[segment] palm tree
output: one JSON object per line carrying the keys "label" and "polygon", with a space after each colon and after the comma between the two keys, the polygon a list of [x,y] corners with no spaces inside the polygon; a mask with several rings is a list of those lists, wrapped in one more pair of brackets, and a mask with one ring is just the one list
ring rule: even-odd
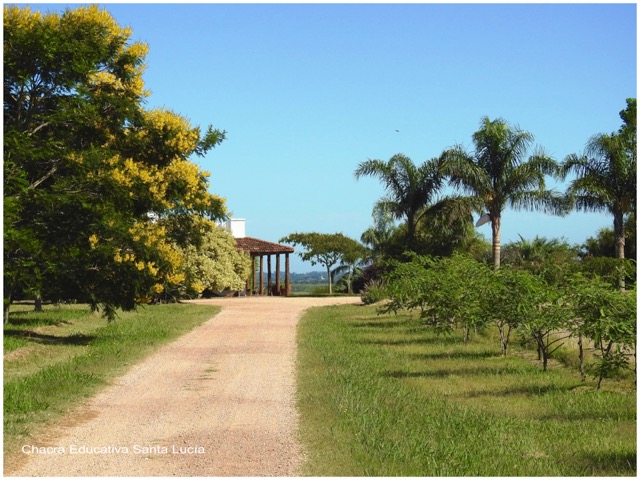
{"label": "palm tree", "polygon": [[385,211],[381,206],[376,204],[374,207],[372,215],[374,219],[374,225],[363,232],[360,239],[363,244],[368,247],[369,255],[366,261],[374,261],[381,256],[385,246],[391,238],[396,227],[393,221],[393,217],[390,213]]}
{"label": "palm tree", "polygon": [[[624,219],[625,215],[635,212],[637,189],[635,147],[631,153],[622,135],[616,134],[598,134],[589,139],[583,155],[572,154],[567,156],[562,166],[562,173],[564,177],[573,172],[577,177],[569,184],[567,195],[577,210],[588,211],[609,211],[613,216],[615,243],[615,258],[624,259],[625,238]],[[623,274],[619,281],[620,289],[626,288]]]}
{"label": "palm tree", "polygon": [[571,248],[568,243],[559,239],[555,238],[550,239],[536,235],[532,240],[527,240],[519,234],[519,240],[515,242],[511,242],[507,247],[511,247],[513,258],[511,262],[515,264],[528,263],[539,263],[551,257],[555,252],[569,250]]}
{"label": "palm tree", "polygon": [[467,153],[460,145],[444,151],[441,157],[444,161],[443,170],[450,178],[450,183],[470,193],[472,197],[481,201],[489,215],[492,227],[492,252],[494,268],[498,269],[500,265],[500,242],[501,214],[505,207],[532,209],[541,208],[552,213],[560,213],[562,209],[560,197],[553,192],[545,189],[545,175],[556,175],[558,167],[554,160],[538,150],[525,161],[526,154],[534,138],[531,133],[512,127],[501,118],[492,121],[487,117],[482,117],[480,129],[472,136],[476,151]]}
{"label": "palm tree", "polygon": [[356,180],[365,175],[379,178],[387,191],[387,195],[378,201],[374,208],[390,213],[397,220],[406,219],[407,229],[407,242],[410,247],[414,245],[416,237],[416,229],[419,219],[428,212],[423,207],[430,205],[445,183],[444,178],[440,170],[441,163],[439,159],[430,159],[417,167],[410,158],[403,154],[395,154],[387,162],[380,160],[368,160],[359,164],[355,172]]}

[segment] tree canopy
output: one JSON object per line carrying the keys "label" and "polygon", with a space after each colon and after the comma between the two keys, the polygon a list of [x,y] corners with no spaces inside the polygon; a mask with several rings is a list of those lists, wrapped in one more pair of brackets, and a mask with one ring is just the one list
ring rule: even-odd
{"label": "tree canopy", "polygon": [[279,242],[289,243],[295,246],[299,245],[306,250],[298,253],[302,260],[308,261],[313,265],[319,264],[324,266],[327,272],[329,293],[332,293],[332,276],[331,271],[333,267],[339,263],[350,265],[357,263],[358,259],[367,257],[367,253],[363,245],[356,241],[340,233],[330,234],[326,234],[314,232],[308,233],[294,233],[280,239]]}
{"label": "tree canopy", "polygon": [[178,245],[197,240],[205,231],[196,227],[199,218],[221,219],[226,216],[225,200],[209,192],[209,175],[189,160],[192,155],[202,155],[224,140],[225,132],[210,127],[203,132],[169,109],[144,109],[144,101],[149,95],[142,79],[148,47],[141,42],[131,42],[131,29],[119,26],[108,12],[92,5],[44,15],[27,7],[4,7],[4,282],[5,308],[16,294],[42,292],[56,300],[69,299],[89,302],[112,318],[116,307],[131,309],[142,298],[184,281]]}
{"label": "tree canopy", "polygon": [[[637,192],[636,115],[636,99],[627,99],[627,108],[620,113],[623,123],[619,131],[609,134],[596,134],[589,139],[582,155],[574,154],[567,156],[562,166],[562,172],[565,177],[572,173],[576,177],[570,182],[567,192],[570,201],[578,210],[589,211],[608,211],[613,217],[613,227],[615,239],[615,257],[623,259],[625,255],[625,216],[636,212]],[[620,278],[620,287],[624,290],[624,277]]]}
{"label": "tree canopy", "polygon": [[560,196],[545,188],[545,175],[556,175],[558,167],[555,161],[540,149],[527,157],[529,149],[534,139],[532,134],[511,125],[501,118],[493,120],[485,117],[481,121],[480,128],[472,137],[475,148],[474,152],[468,152],[460,145],[445,151],[442,155],[444,172],[449,176],[451,184],[468,192],[474,198],[481,201],[490,218],[492,227],[493,260],[495,269],[500,267],[500,232],[502,211],[507,207],[532,209],[539,208],[556,213],[562,212]]}

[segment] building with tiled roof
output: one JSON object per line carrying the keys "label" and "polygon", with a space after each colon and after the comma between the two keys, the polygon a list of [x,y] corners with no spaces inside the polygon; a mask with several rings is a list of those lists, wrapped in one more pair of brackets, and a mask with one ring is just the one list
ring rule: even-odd
{"label": "building with tiled roof", "polygon": [[[289,295],[291,290],[290,279],[290,268],[289,255],[294,252],[294,248],[289,246],[271,242],[251,237],[245,235],[245,219],[231,219],[226,222],[225,227],[232,233],[235,239],[238,250],[245,252],[251,256],[252,270],[250,276],[246,283],[246,294],[250,295],[254,294],[265,295],[264,284],[264,257],[267,257],[267,295]],[[285,273],[284,288],[280,285],[280,255],[285,255]],[[275,255],[275,283],[272,283],[271,257]],[[256,263],[259,263],[258,283],[258,287],[256,290]]]}

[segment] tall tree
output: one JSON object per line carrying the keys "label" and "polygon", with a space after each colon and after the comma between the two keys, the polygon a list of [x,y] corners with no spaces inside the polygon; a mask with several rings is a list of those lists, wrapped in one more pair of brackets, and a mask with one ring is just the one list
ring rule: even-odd
{"label": "tall tree", "polygon": [[545,175],[556,175],[558,166],[555,161],[539,149],[527,158],[527,152],[534,139],[533,134],[511,126],[504,120],[499,118],[493,121],[485,116],[481,121],[480,129],[472,136],[475,147],[475,152],[468,152],[458,145],[442,153],[443,170],[450,178],[450,183],[470,193],[472,198],[479,200],[489,214],[492,227],[492,244],[494,268],[498,269],[500,265],[500,246],[501,216],[504,209],[508,206],[515,209],[533,209],[540,208],[557,214],[561,209],[560,197],[553,192],[545,188]]}
{"label": "tall tree", "polygon": [[45,14],[30,9],[13,6],[4,8],[4,295],[6,308],[16,292],[36,293],[41,291],[54,300],[68,299],[92,303],[112,319],[116,308],[133,309],[139,298],[181,281],[179,252],[173,247],[172,235],[176,236],[198,216],[214,219],[225,217],[224,200],[209,193],[208,174],[189,161],[190,155],[202,155],[224,139],[224,133],[210,128],[204,133],[177,114],[165,109],[146,110],[142,104],[148,95],[142,79],[147,51],[146,44],[130,41],[131,29],[120,27],[107,11],[92,6]]}
{"label": "tall tree", "polygon": [[380,160],[368,160],[359,164],[355,172],[356,180],[366,175],[379,178],[388,194],[377,202],[374,209],[381,209],[390,213],[398,220],[402,219],[406,220],[407,230],[407,243],[411,249],[415,244],[417,223],[428,211],[425,207],[431,205],[442,188],[445,182],[440,169],[440,163],[438,159],[432,159],[424,162],[417,167],[410,158],[402,154],[395,154],[387,162]]}
{"label": "tall tree", "polygon": [[[636,125],[636,99],[627,99],[627,108],[619,113],[624,123],[617,133],[605,134],[596,134],[589,139],[582,155],[574,154],[567,156],[562,166],[563,177],[573,173],[576,177],[570,182],[567,192],[568,197],[577,210],[588,211],[607,211],[612,214],[615,240],[615,257],[623,260],[625,247],[625,233],[624,224],[625,216],[636,211],[637,186]],[[621,289],[625,288],[625,277],[621,275],[619,283]]]}

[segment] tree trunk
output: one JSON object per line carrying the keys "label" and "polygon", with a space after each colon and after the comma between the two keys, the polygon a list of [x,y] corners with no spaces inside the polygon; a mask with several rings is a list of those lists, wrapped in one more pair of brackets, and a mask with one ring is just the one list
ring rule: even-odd
{"label": "tree trunk", "polygon": [[[510,331],[510,327],[505,327],[507,326],[503,325],[499,327],[500,340],[502,355],[503,357],[507,357],[508,346],[509,340]],[[507,329],[505,333],[505,328],[507,328]]]}
{"label": "tree trunk", "polygon": [[35,302],[34,312],[43,312],[42,303],[42,297],[39,291],[36,295]]}
{"label": "tree trunk", "polygon": [[407,242],[409,246],[410,250],[413,250],[415,245],[414,246],[415,238],[415,233],[416,227],[414,223],[414,215],[410,214],[407,214]]}
{"label": "tree trunk", "polygon": [[4,298],[4,325],[8,325],[9,321],[9,316],[11,303],[11,299],[9,298]]}
{"label": "tree trunk", "polygon": [[538,345],[538,360],[542,360],[543,368],[543,372],[547,372],[548,359],[549,355],[548,354],[548,346],[544,342],[544,336],[539,333],[536,337],[536,341]]}
{"label": "tree trunk", "polygon": [[[624,250],[625,246],[624,217],[623,212],[614,212],[614,225],[615,245],[616,253],[615,251],[616,258],[624,260],[625,256]],[[624,269],[621,268],[619,275],[619,279],[618,283],[621,291],[625,291],[625,276]]]}
{"label": "tree trunk", "polygon": [[331,296],[332,292],[332,283],[331,270],[329,265],[326,266],[327,270],[328,280],[328,285],[329,293]]}
{"label": "tree trunk", "polygon": [[492,236],[492,247],[493,261],[494,269],[499,269],[500,265],[500,223],[501,219],[499,215],[495,215],[491,214]]}
{"label": "tree trunk", "polygon": [[586,374],[584,368],[584,359],[583,338],[581,334],[578,336],[579,358],[579,368],[581,379],[584,382],[586,379]]}

